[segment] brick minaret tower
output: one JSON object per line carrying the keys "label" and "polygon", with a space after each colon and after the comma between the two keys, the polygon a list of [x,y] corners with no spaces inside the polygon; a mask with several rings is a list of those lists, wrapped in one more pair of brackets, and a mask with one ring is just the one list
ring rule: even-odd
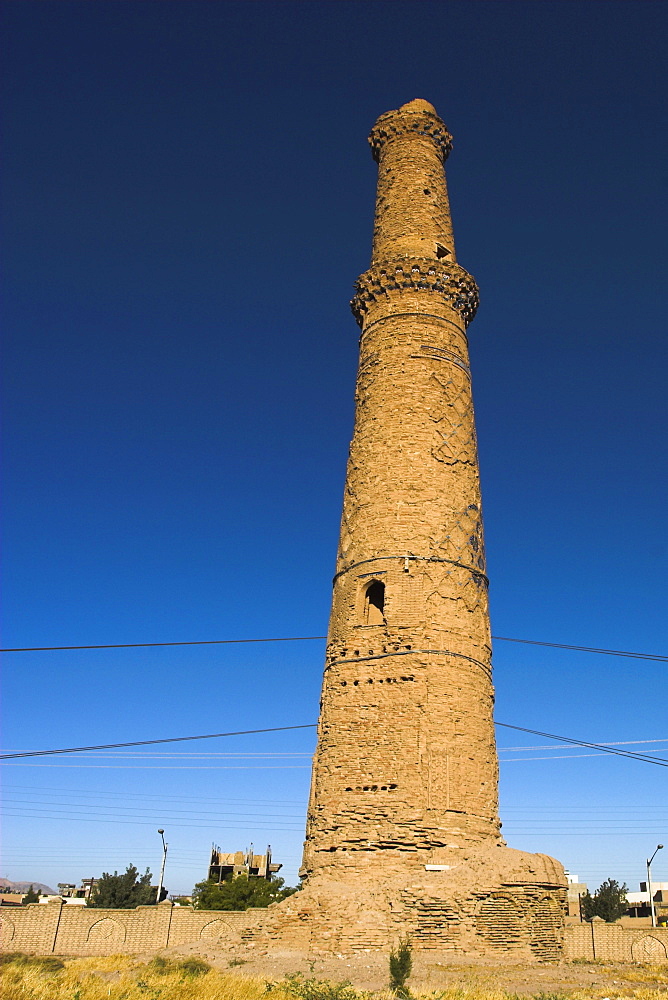
{"label": "brick minaret tower", "polygon": [[498,769],[494,733],[490,635],[478,465],[466,330],[479,301],[475,281],[457,262],[443,165],[452,145],[451,137],[430,103],[417,99],[378,118],[369,140],[379,168],[371,268],[358,279],[352,307],[361,329],[355,424],[348,465],[303,865],[305,888],[284,906],[285,920],[299,908],[302,929],[309,926],[311,948],[382,947],[409,933],[415,945],[483,955],[508,950],[527,959],[559,957],[565,880],[561,866],[549,857],[510,850],[501,839],[498,812]]}
{"label": "brick minaret tower", "polygon": [[355,426],[348,466],[304,864],[308,871],[335,866],[383,868],[408,857],[422,865],[440,863],[443,848],[476,840],[498,842],[497,765],[492,716],[491,652],[477,455],[466,332],[477,305],[476,283],[456,260],[443,163],[452,139],[430,104],[417,100],[380,118],[369,137],[379,172],[371,269],[360,277],[352,307],[362,329]]}

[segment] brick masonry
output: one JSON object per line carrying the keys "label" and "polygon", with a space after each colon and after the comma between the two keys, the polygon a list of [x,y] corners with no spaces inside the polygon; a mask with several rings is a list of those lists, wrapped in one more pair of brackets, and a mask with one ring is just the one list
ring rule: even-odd
{"label": "brick masonry", "polygon": [[[97,910],[53,901],[19,908],[3,908],[0,912],[0,939],[3,950],[45,955],[82,956],[125,954],[152,954],[174,946],[193,945],[210,953],[241,954],[250,947],[262,952],[269,949],[258,941],[258,931],[282,904],[274,905],[269,911],[253,910],[242,912],[200,911],[187,907],[174,907],[168,901],[157,907],[139,907],[134,910]],[[591,923],[565,927],[563,958],[570,960],[578,958],[610,961],[665,962],[668,958],[668,929],[641,927],[637,929],[595,920]],[[414,941],[416,947],[434,949],[446,959],[456,932],[457,916],[447,903],[419,896],[412,904],[421,912],[420,930]],[[493,905],[483,902],[479,914],[489,941],[489,957],[513,959],[523,953],[523,922],[519,914],[496,921]],[[388,942],[378,942],[381,950],[387,950]],[[449,939],[443,929],[452,931]]]}
{"label": "brick masonry", "polygon": [[223,940],[228,948],[241,945],[259,919],[267,914],[263,909],[243,912],[201,911],[188,907],[177,907],[166,901],[157,906],[144,906],[129,910],[94,909],[53,900],[46,904],[32,904],[25,907],[1,910],[0,917],[3,950],[43,954],[51,953],[80,956],[91,955],[151,953],[169,947],[201,941],[214,946]]}
{"label": "brick masonry", "polygon": [[565,883],[562,866],[552,858],[510,850],[501,838],[498,811],[498,765],[494,731],[491,644],[478,460],[466,327],[475,314],[479,294],[474,280],[457,262],[444,168],[453,139],[429,103],[417,99],[378,118],[369,140],[379,168],[371,266],[358,280],[352,307],[361,329],[355,424],[348,463],[303,863],[305,891],[281,904],[285,921],[291,912],[309,948],[376,948],[409,933],[418,947],[485,956],[509,947],[529,960],[556,958],[563,954]]}
{"label": "brick masonry", "polygon": [[584,923],[567,928],[564,957],[571,960],[575,958],[616,962],[665,963],[668,959],[668,928],[640,927],[636,929],[616,923],[608,924],[596,917],[591,923]]}

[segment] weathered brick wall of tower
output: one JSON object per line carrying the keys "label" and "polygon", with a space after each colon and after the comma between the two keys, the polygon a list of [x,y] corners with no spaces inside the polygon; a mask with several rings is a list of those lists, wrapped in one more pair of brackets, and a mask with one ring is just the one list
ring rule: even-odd
{"label": "weathered brick wall of tower", "polygon": [[564,869],[552,858],[509,849],[501,838],[497,799],[498,769],[494,735],[490,635],[478,465],[466,330],[478,304],[476,283],[457,262],[443,164],[451,148],[451,136],[431,105],[419,99],[380,117],[369,138],[379,171],[371,268],[358,279],[352,307],[361,329],[355,424],[348,465],[303,864],[306,881],[301,893],[277,906],[264,931],[271,939],[312,949],[385,948],[400,936],[410,935],[416,947],[486,957],[509,953],[524,961],[560,957],[563,942],[565,889]]}
{"label": "weathered brick wall of tower", "polygon": [[358,281],[353,309],[362,329],[355,426],[348,466],[306,846],[305,869],[393,865],[409,853],[418,864],[439,863],[442,847],[474,840],[498,840],[497,761],[492,720],[491,654],[477,454],[466,330],[478,302],[475,281],[456,262],[443,162],[452,140],[430,104],[416,101],[380,118],[370,137],[379,170],[372,266]]}

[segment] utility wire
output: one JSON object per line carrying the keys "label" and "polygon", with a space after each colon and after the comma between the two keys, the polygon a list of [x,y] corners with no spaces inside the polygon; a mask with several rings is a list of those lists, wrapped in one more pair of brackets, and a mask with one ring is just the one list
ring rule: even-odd
{"label": "utility wire", "polygon": [[567,743],[594,749],[615,755],[628,757],[637,760],[658,764],[668,768],[668,762],[652,755],[629,751],[616,749],[608,745],[592,743],[571,738],[539,731],[504,723],[496,722],[495,725],[511,729],[557,740]]}
{"label": "utility wire", "polygon": [[613,650],[604,648],[588,647],[576,645],[555,643],[544,641],[532,640],[495,636],[490,637],[496,641],[511,642],[525,644],[529,644],[549,647],[570,650],[633,658],[661,662],[668,662],[668,656],[660,654],[652,654],[629,651]]}
{"label": "utility wire", "polygon": [[[111,749],[225,737],[311,728],[316,728],[316,724],[302,724],[302,725],[213,734],[168,738],[84,747],[75,747],[19,753],[0,754],[1,760],[70,753],[76,753],[94,750]],[[540,736],[579,746],[595,749],[607,753],[661,766],[668,767],[668,761],[651,755],[613,748],[608,745],[594,743],[508,724],[497,722],[497,726]]]}
{"label": "utility wire", "polygon": [[[300,637],[246,638],[239,639],[136,643],[93,645],[85,645],[3,648],[0,653],[89,650],[104,649],[137,648],[204,645],[306,641],[325,640],[327,636],[307,636]],[[668,662],[668,655],[643,653],[610,649],[515,638],[492,635],[492,640],[535,645],[554,648],[625,657],[660,662]]]}
{"label": "utility wire", "polygon": [[206,739],[292,730],[310,728],[316,728],[316,724],[306,724],[293,726],[262,729],[201,735],[128,742],[95,746],[79,747],[21,753],[0,754],[0,760],[5,759],[29,757],[107,749],[120,748]]}
{"label": "utility wire", "polygon": [[247,638],[222,640],[209,640],[166,642],[132,643],[121,644],[83,645],[40,647],[6,648],[0,649],[0,653],[38,651],[57,651],[80,650],[135,648],[176,646],[188,646],[214,644],[265,643],[269,642],[325,640],[327,636],[308,636],[304,637]]}

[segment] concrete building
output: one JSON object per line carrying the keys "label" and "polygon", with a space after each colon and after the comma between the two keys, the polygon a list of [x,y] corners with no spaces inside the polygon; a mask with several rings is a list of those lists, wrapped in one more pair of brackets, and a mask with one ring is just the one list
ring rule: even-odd
{"label": "concrete building", "polygon": [[26,896],[24,892],[19,893],[17,892],[8,892],[0,892],[0,906],[21,906],[23,897]]}
{"label": "concrete building", "polygon": [[[628,905],[628,917],[651,920],[650,892],[647,882],[639,882],[639,892],[628,892],[626,896]],[[658,882],[652,881],[652,892],[656,921],[659,926],[668,926],[668,882]]]}
{"label": "concrete building", "polygon": [[567,880],[567,918],[571,921],[581,922],[582,918],[581,905],[581,900],[588,890],[587,884],[580,882],[577,875],[566,871],[565,873]]}
{"label": "concrete building", "polygon": [[208,871],[208,879],[220,883],[231,877],[245,875],[251,878],[258,878],[269,880],[282,868],[282,864],[272,862],[271,846],[267,846],[266,854],[262,855],[253,854],[253,845],[246,851],[239,851],[225,854],[217,845],[212,845],[211,854]]}
{"label": "concrete building", "polygon": [[90,898],[99,881],[96,877],[86,878],[81,880],[81,884],[78,888],[75,883],[58,883],[58,888],[60,891],[60,897],[71,902],[77,900],[85,902]]}

